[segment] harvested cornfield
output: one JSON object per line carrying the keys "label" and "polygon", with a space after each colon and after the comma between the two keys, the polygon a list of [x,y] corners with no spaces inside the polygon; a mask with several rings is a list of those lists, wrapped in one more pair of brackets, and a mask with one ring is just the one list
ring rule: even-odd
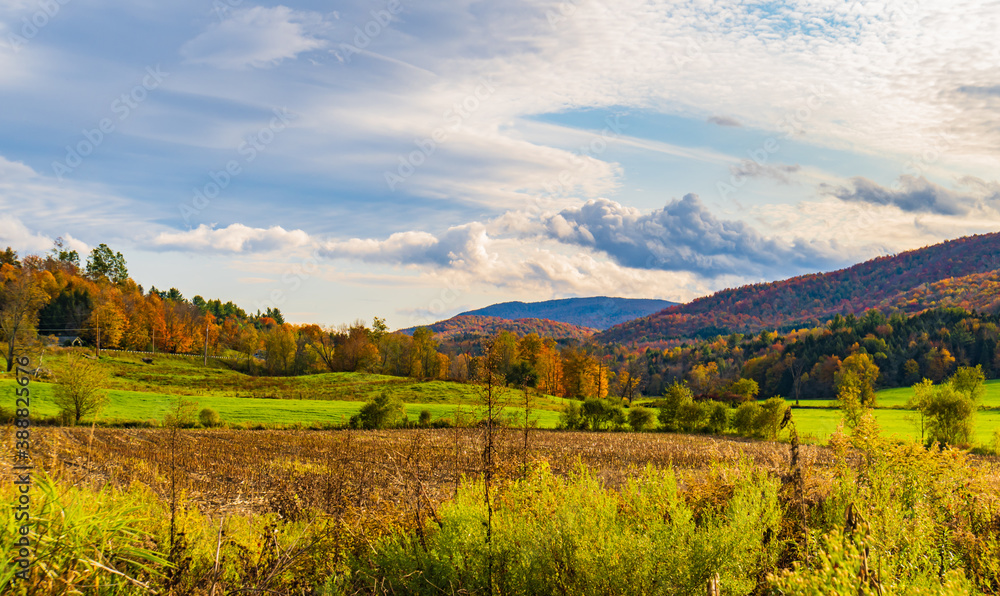
{"label": "harvested cornfield", "polygon": [[[204,511],[275,511],[293,517],[298,509],[319,509],[329,513],[394,506],[415,493],[435,504],[453,495],[464,477],[476,477],[482,469],[483,431],[475,429],[356,431],[290,431],[40,428],[34,430],[36,464],[58,475],[99,485],[108,484],[125,487],[137,482],[149,486],[165,497],[173,486]],[[758,467],[778,473],[788,471],[789,447],[785,444],[672,434],[590,433],[530,430],[526,444],[522,431],[508,430],[501,432],[497,459],[500,477],[515,478],[528,466],[544,461],[556,474],[566,474],[582,463],[610,486],[618,486],[626,477],[649,465],[697,471],[718,463],[733,463],[744,457]],[[831,458],[826,448],[802,447],[808,459],[823,467]]]}

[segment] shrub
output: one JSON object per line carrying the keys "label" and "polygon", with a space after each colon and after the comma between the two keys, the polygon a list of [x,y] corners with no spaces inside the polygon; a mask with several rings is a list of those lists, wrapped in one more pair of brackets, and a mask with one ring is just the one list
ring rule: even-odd
{"label": "shrub", "polygon": [[583,402],[582,411],[582,415],[586,423],[591,429],[598,430],[605,429],[609,424],[619,428],[625,421],[625,416],[623,408],[618,400],[612,399],[589,399]]}
{"label": "shrub", "polygon": [[649,408],[636,406],[629,409],[628,416],[628,421],[633,430],[640,432],[651,429],[656,423],[656,412]]}
{"label": "shrub", "polygon": [[732,427],[742,436],[749,437],[753,436],[755,427],[755,422],[762,410],[761,406],[755,402],[746,402],[739,406],[732,418]]}
{"label": "shrub", "polygon": [[784,399],[779,396],[768,399],[761,405],[761,409],[755,418],[754,423],[754,436],[771,440],[776,439],[779,431],[779,426],[788,407]]}
{"label": "shrub", "polygon": [[352,418],[352,424],[364,429],[381,429],[391,427],[405,421],[406,415],[405,407],[401,399],[397,396],[393,396],[384,390],[377,396],[373,398],[362,407],[356,418]]}
{"label": "shrub", "polygon": [[429,427],[431,423],[432,416],[430,411],[427,409],[420,410],[418,422],[421,427]]}
{"label": "shrub", "polygon": [[736,469],[719,470],[712,478],[721,485],[717,493],[730,495],[711,503],[688,503],[672,470],[646,469],[618,491],[607,488],[585,467],[565,478],[555,476],[543,466],[523,482],[509,488],[494,506],[491,545],[485,546],[487,513],[480,479],[461,486],[455,498],[440,507],[441,524],[434,534],[399,533],[380,542],[358,562],[360,584],[381,586],[385,593],[441,594],[435,586],[448,586],[448,593],[487,594],[492,593],[511,594],[703,594],[706,580],[717,572],[729,594],[753,593],[761,577],[773,570],[783,543],[773,538],[781,528],[777,481],[743,463]]}
{"label": "shrub", "polygon": [[728,393],[734,396],[737,402],[741,403],[755,400],[759,393],[759,385],[755,380],[751,379],[740,378],[729,385],[728,389]]}
{"label": "shrub", "polygon": [[564,405],[559,417],[559,422],[558,426],[560,429],[573,430],[580,430],[586,428],[587,423],[583,416],[581,406],[578,402],[570,401]]}
{"label": "shrub", "polygon": [[107,373],[95,362],[77,355],[68,357],[66,369],[60,374],[59,382],[54,391],[53,402],[59,408],[62,418],[68,424],[79,424],[84,417],[95,415],[109,402],[105,388],[108,382]]}
{"label": "shrub", "polygon": [[972,419],[975,409],[974,401],[961,392],[955,390],[949,382],[937,387],[921,404],[921,413],[929,419],[927,443],[938,442],[949,445],[966,444],[970,442],[973,430]]}
{"label": "shrub", "polygon": [[[872,432],[856,433],[850,439],[837,432],[831,439],[838,475],[828,497],[815,510],[814,517],[821,527],[834,530],[845,527],[846,542],[837,537],[817,546],[819,553],[828,548],[833,556],[844,542],[844,566],[857,577],[859,559],[849,551],[853,548],[870,547],[868,568],[877,570],[889,594],[951,594],[994,593],[1000,578],[1000,538],[995,533],[976,529],[995,520],[995,507],[967,496],[989,490],[992,480],[971,466],[963,453],[952,449],[928,450],[913,442],[899,443],[884,439]],[[975,578],[978,590],[954,588],[965,583],[961,571],[964,567],[965,577]],[[831,565],[818,567],[819,573],[830,573]],[[808,571],[798,569],[806,582],[810,580]],[[796,590],[788,593],[815,593]],[[855,582],[853,593],[860,593]],[[859,430],[867,424],[864,418]]]}
{"label": "shrub", "polygon": [[679,409],[682,405],[693,402],[693,394],[686,384],[682,384],[676,381],[665,390],[660,411],[658,417],[661,426],[668,430],[675,430],[677,427],[677,414]]}
{"label": "shrub", "polygon": [[729,420],[730,408],[727,404],[715,401],[711,401],[704,404],[708,412],[708,426],[710,431],[715,434],[723,434],[729,427]]}
{"label": "shrub", "polygon": [[918,596],[967,596],[973,592],[972,587],[963,574],[956,569],[945,572],[940,582],[927,578],[897,583],[892,591],[884,591],[876,576],[869,581],[858,580],[866,575],[862,570],[866,566],[863,548],[837,529],[821,538],[821,547],[815,560],[809,566],[797,561],[794,570],[787,570],[769,578],[777,594],[857,594],[861,596],[874,596],[882,594],[892,594]]}
{"label": "shrub", "polygon": [[707,418],[707,412],[700,402],[687,401],[679,406],[676,413],[676,423],[679,428],[686,432],[693,432],[701,427],[703,423]]}
{"label": "shrub", "polygon": [[206,407],[201,410],[198,415],[199,422],[205,427],[209,428],[221,425],[221,419],[217,411]]}

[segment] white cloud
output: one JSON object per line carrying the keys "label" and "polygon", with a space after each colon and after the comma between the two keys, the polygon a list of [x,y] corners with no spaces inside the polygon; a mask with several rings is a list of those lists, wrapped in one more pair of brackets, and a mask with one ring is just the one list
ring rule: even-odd
{"label": "white cloud", "polygon": [[42,234],[31,230],[18,218],[8,214],[0,214],[0,246],[10,246],[23,255],[27,253],[44,251],[52,247],[53,239]]}
{"label": "white cloud", "polygon": [[792,242],[766,237],[742,221],[720,219],[708,211],[696,195],[689,194],[680,199],[669,202],[664,208],[646,214],[607,199],[592,200],[579,207],[565,209],[554,215],[543,217],[544,235],[562,242],[592,248],[608,255],[622,265],[637,269],[656,269],[691,272],[705,278],[713,278],[723,275],[739,275],[752,278],[788,276],[822,269],[842,261],[835,248],[826,243],[796,238]]}
{"label": "white cloud", "polygon": [[301,230],[286,230],[278,225],[265,229],[248,227],[242,224],[235,224],[219,229],[203,224],[190,231],[176,232],[162,231],[152,241],[153,247],[164,250],[193,251],[209,251],[234,253],[251,252],[264,252],[295,249],[308,245],[311,241],[308,234]]}
{"label": "white cloud", "polygon": [[395,233],[384,240],[356,239],[326,242],[319,251],[322,256],[376,264],[399,265],[466,286],[490,285],[517,291],[541,291],[545,296],[560,294],[668,295],[676,299],[689,299],[695,292],[740,279],[761,277],[762,272],[792,274],[822,267],[834,261],[829,244],[818,242],[815,246],[799,238],[791,242],[766,238],[741,222],[718,220],[706,211],[696,197],[687,197],[649,215],[608,200],[590,201],[585,206],[535,218],[525,212],[511,212],[486,224],[475,222],[451,228],[438,236],[425,232]]}
{"label": "white cloud", "polygon": [[237,10],[221,23],[211,25],[207,30],[182,46],[181,53],[188,63],[203,64],[221,69],[270,68],[287,59],[293,59],[301,53],[321,49],[327,45],[326,41],[315,36],[323,27],[322,17],[316,13],[293,10],[283,5],[271,8],[257,7]]}
{"label": "white cloud", "polygon": [[0,155],[0,179],[7,183],[16,182],[21,182],[38,177],[33,169],[21,162],[11,161]]}

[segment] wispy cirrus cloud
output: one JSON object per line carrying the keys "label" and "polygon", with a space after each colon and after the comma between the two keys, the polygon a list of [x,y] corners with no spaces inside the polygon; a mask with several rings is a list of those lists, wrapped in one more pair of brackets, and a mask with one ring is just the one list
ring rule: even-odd
{"label": "wispy cirrus cloud", "polygon": [[188,63],[202,64],[221,69],[241,70],[249,68],[271,68],[288,59],[292,59],[302,53],[321,49],[328,45],[327,41],[315,36],[324,26],[322,16],[317,13],[293,10],[281,5],[272,8],[256,7],[234,10],[223,22],[212,25],[205,31],[183,45],[179,51]]}

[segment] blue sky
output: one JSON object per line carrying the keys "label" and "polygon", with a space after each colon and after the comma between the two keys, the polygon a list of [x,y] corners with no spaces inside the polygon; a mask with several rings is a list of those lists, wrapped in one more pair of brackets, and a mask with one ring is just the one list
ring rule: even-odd
{"label": "blue sky", "polygon": [[499,301],[602,295],[688,300],[725,287],[837,268],[865,259],[998,228],[999,70],[1000,6],[994,2],[716,2],[376,1],[255,3],[248,1],[7,0],[0,6],[0,242],[25,253],[46,251],[59,235],[84,253],[103,241],[126,255],[132,276],[142,284],[235,301],[250,311],[277,305],[291,321],[333,324],[384,315],[393,328],[425,323]]}

